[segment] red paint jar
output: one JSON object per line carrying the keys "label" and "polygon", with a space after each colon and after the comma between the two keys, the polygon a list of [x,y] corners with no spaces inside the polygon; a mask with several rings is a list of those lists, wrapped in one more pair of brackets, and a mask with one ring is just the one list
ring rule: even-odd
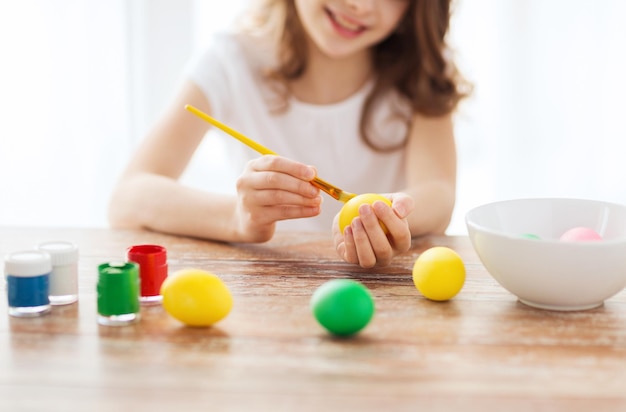
{"label": "red paint jar", "polygon": [[127,249],[127,261],[139,264],[140,286],[140,303],[157,303],[161,302],[162,298],[160,291],[161,286],[168,274],[167,255],[166,249],[160,245],[138,245],[132,246]]}

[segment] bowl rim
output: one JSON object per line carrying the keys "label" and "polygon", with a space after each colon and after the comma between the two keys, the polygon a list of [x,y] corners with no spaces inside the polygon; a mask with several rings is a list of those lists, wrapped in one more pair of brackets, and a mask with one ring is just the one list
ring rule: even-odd
{"label": "bowl rim", "polygon": [[507,233],[502,231],[491,229],[485,226],[470,220],[470,215],[480,209],[488,207],[492,207],[500,204],[513,203],[524,201],[539,201],[543,202],[558,201],[567,201],[584,202],[590,204],[604,205],[609,207],[622,208],[626,214],[626,205],[614,202],[585,198],[561,197],[529,197],[527,198],[515,198],[500,200],[482,204],[469,209],[465,214],[465,223],[467,228],[471,227],[475,230],[509,239],[518,239],[521,241],[538,242],[573,245],[582,245],[596,247],[601,247],[602,245],[617,244],[626,242],[626,235],[622,237],[610,239],[602,239],[602,241],[589,241],[565,242],[555,238],[546,239],[542,238],[538,239],[531,239]]}

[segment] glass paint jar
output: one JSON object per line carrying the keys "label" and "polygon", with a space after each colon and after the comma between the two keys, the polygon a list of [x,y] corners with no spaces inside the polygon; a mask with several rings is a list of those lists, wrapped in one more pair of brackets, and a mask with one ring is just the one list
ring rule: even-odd
{"label": "glass paint jar", "polygon": [[78,300],[78,259],[79,255],[78,248],[74,243],[63,241],[49,241],[40,243],[36,247],[37,250],[48,253],[51,257],[52,269],[49,280],[49,297],[51,305],[64,305],[73,303]]}
{"label": "glass paint jar", "polygon": [[51,257],[47,252],[33,250],[15,252],[6,256],[4,269],[7,285],[7,294],[9,310],[9,315],[17,317],[33,317],[40,316],[50,311],[49,290],[49,278],[52,270]]}
{"label": "glass paint jar", "polygon": [[132,246],[127,249],[127,261],[139,264],[139,274],[141,283],[140,300],[141,304],[152,304],[159,303],[163,300],[160,292],[161,286],[168,274],[167,255],[166,249],[163,246],[146,244],[147,245],[138,245]]}
{"label": "glass paint jar", "polygon": [[140,282],[139,279],[139,265],[133,262],[128,262],[124,263],[104,263],[98,266],[97,300],[98,316],[98,323],[107,326],[121,326],[130,324],[139,320],[140,316],[139,293]]}

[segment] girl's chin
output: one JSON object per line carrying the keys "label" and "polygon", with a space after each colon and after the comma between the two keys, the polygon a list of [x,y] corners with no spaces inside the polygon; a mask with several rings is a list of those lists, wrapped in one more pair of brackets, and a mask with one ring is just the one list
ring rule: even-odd
{"label": "girl's chin", "polygon": [[357,54],[358,52],[354,50],[340,49],[336,47],[330,48],[319,48],[320,51],[326,56],[333,59],[343,59],[348,58]]}
{"label": "girl's chin", "polygon": [[362,46],[358,46],[354,44],[348,45],[342,45],[337,42],[332,43],[330,42],[323,45],[318,45],[318,49],[326,56],[330,58],[337,59],[344,59],[353,57],[358,56],[362,54],[369,54],[368,47]]}

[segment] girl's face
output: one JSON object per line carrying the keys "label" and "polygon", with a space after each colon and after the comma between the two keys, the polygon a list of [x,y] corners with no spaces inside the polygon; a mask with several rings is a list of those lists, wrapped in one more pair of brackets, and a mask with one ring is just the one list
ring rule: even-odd
{"label": "girl's face", "polygon": [[365,51],[383,40],[394,31],[403,17],[409,5],[409,0],[295,0],[295,6],[299,17],[308,36],[323,53],[330,57],[339,58],[348,56]]}

